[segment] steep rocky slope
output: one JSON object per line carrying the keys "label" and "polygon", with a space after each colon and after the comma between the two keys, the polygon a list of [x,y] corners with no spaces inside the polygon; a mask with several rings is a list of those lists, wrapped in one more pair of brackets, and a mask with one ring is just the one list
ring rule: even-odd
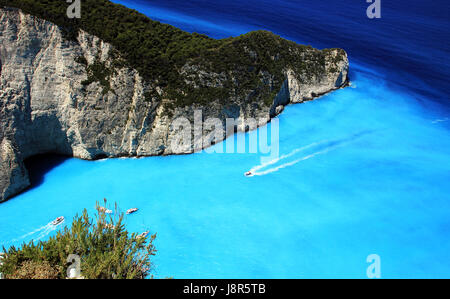
{"label": "steep rocky slope", "polygon": [[[62,27],[12,8],[0,8],[0,201],[6,200],[29,186],[28,174],[23,159],[42,153],[56,153],[86,159],[126,156],[145,156],[190,153],[204,146],[197,136],[192,146],[171,147],[177,131],[170,125],[175,118],[184,117],[192,121],[196,110],[202,110],[204,118],[215,117],[223,121],[227,118],[235,118],[240,124],[238,130],[255,129],[245,125],[245,118],[259,118],[259,125],[263,125],[283,110],[284,106],[290,103],[300,103],[347,85],[348,59],[344,50],[334,49],[321,51],[307,47],[301,47],[291,42],[279,45],[295,57],[297,65],[283,65],[283,60],[275,55],[270,58],[282,71],[284,81],[280,82],[270,69],[258,69],[257,82],[246,82],[246,88],[241,87],[247,72],[257,64],[259,52],[251,47],[265,47],[253,41],[271,39],[271,34],[266,32],[251,33],[236,41],[233,47],[241,47],[250,60],[254,60],[252,66],[240,65],[225,65],[220,69],[213,68],[202,60],[191,59],[178,69],[176,74],[190,94],[200,100],[179,101],[179,95],[185,92],[181,89],[175,90],[159,85],[158,80],[144,77],[137,71],[124,62],[121,53],[111,45],[82,30],[78,31],[76,39],[66,39]],[[211,89],[220,91],[211,95]],[[253,43],[245,43],[251,37]]]}

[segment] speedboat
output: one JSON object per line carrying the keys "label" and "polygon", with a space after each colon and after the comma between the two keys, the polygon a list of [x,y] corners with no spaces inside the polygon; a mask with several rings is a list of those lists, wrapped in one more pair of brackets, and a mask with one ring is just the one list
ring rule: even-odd
{"label": "speedboat", "polygon": [[138,211],[138,209],[137,208],[134,208],[127,210],[126,214],[128,215],[134,213]]}
{"label": "speedboat", "polygon": [[66,219],[62,216],[57,218],[53,221],[52,220],[52,225],[53,225],[55,226],[60,224]]}
{"label": "speedboat", "polygon": [[249,171],[245,173],[245,176],[249,177],[247,176],[251,176],[254,174],[250,171]]}
{"label": "speedboat", "polygon": [[147,232],[144,232],[136,237],[138,238],[136,239],[139,239],[147,237],[147,236],[149,233],[149,231],[145,231]]}

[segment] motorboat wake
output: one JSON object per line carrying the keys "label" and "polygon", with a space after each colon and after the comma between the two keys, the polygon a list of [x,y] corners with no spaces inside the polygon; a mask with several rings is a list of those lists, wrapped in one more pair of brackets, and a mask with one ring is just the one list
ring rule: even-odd
{"label": "motorboat wake", "polygon": [[[319,155],[323,155],[328,153],[338,148],[343,147],[361,137],[365,135],[373,133],[373,131],[363,131],[341,139],[329,140],[324,140],[317,142],[298,148],[294,150],[288,154],[283,155],[275,159],[260,165],[254,167],[249,171],[245,173],[245,177],[257,176],[261,176],[276,172],[281,169],[289,167],[295,165],[300,162],[313,158]],[[293,160],[293,161],[286,162],[280,165],[275,165],[282,161],[286,161],[287,159],[292,157],[294,158],[300,153],[304,153],[301,157]],[[311,151],[308,153],[309,150],[313,150]]]}

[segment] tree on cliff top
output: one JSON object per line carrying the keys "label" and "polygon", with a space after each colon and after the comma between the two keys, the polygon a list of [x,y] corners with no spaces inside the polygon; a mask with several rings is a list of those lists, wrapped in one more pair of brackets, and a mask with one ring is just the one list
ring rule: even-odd
{"label": "tree on cliff top", "polygon": [[77,254],[80,258],[80,270],[83,277],[89,279],[142,279],[149,276],[152,264],[150,259],[156,252],[153,242],[157,235],[145,236],[127,232],[123,223],[124,214],[118,212],[117,205],[115,216],[109,216],[105,214],[105,210],[97,204],[97,213],[95,219],[90,218],[85,209],[82,215],[74,218],[70,228],[66,227],[47,241],[41,241],[36,244],[32,241],[18,249],[13,246],[7,250],[3,248],[5,255],[0,271],[8,279],[20,278],[24,279],[43,278],[66,279],[68,266],[67,260],[70,254]]}

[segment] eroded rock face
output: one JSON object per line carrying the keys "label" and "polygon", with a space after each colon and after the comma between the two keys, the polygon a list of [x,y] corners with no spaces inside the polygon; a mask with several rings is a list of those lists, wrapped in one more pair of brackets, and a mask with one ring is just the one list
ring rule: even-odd
{"label": "eroded rock face", "polygon": [[0,156],[1,162],[0,183],[2,195],[3,198],[6,199],[20,192],[29,186],[30,182],[29,183],[28,175],[23,162],[20,157],[17,151],[13,146],[10,141],[4,138],[0,145]]}
{"label": "eroded rock face", "polygon": [[[113,67],[120,58],[112,46],[84,32],[80,32],[76,41],[66,40],[59,27],[51,23],[23,13],[18,9],[0,9],[0,201],[6,200],[29,186],[28,174],[23,162],[25,158],[44,153],[55,153],[87,159],[103,157],[166,155],[193,152],[205,146],[197,135],[192,146],[172,146],[178,130],[171,125],[174,119],[184,117],[193,122],[195,110],[201,110],[204,118],[215,117],[224,122],[226,118],[234,118],[242,124],[237,127],[241,131],[255,128],[246,126],[244,120],[250,118],[259,119],[258,126],[266,124],[271,118],[282,112],[285,106],[291,103],[300,103],[343,86],[347,83],[348,63],[346,54],[336,62],[339,53],[331,51],[327,54],[325,73],[313,77],[296,74],[291,70],[286,69],[286,81],[271,105],[247,101],[252,92],[243,97],[230,98],[229,102],[214,101],[202,106],[194,104],[186,107],[172,107],[169,112],[164,104],[163,91],[156,82],[144,81],[137,71],[125,66]],[[224,79],[224,75],[197,69],[198,73],[206,85],[220,86]],[[179,73],[189,81],[187,69],[194,68],[187,64]],[[160,96],[147,96],[148,90],[157,90]],[[206,140],[213,138],[207,130],[203,134]],[[270,73],[266,77],[270,85]]]}

